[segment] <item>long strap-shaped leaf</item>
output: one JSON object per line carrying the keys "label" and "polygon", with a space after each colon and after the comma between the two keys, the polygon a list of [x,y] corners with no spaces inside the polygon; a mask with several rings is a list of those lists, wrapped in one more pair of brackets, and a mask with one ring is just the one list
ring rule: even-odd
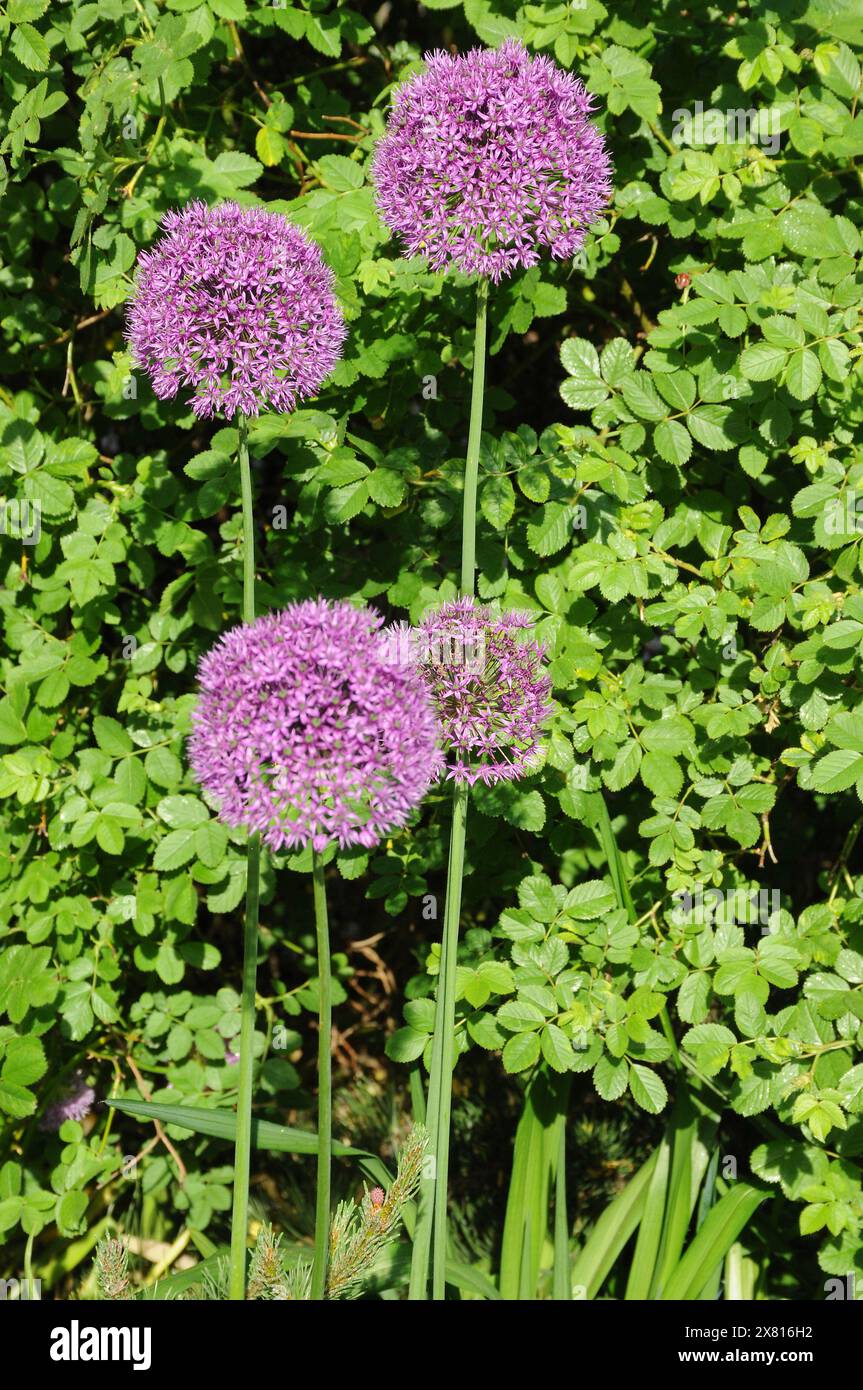
{"label": "long strap-shaped leaf", "polygon": [[659,1297],[666,1281],[680,1259],[693,1215],[702,1173],[698,1175],[698,1185],[693,1185],[693,1170],[698,1137],[698,1116],[685,1087],[681,1083],[671,1116],[670,1127],[673,1147],[666,1206],[662,1226],[662,1237],[650,1289],[650,1298],[655,1299]]}
{"label": "long strap-shaped leaf", "polygon": [[531,1287],[530,1299],[535,1297],[542,1252],[548,1230],[550,1192],[560,1149],[560,1133],[565,1121],[571,1077],[548,1073],[543,1067],[531,1081],[526,1092],[523,1112],[517,1128],[502,1241],[499,1280],[501,1296],[506,1300],[525,1299],[524,1288]]}
{"label": "long strap-shaped leaf", "polygon": [[631,1262],[624,1298],[629,1302],[649,1299],[662,1239],[665,1219],[672,1149],[672,1135],[668,1126],[662,1140],[656,1151],[656,1161],[646,1193],[643,1216],[640,1222],[637,1240]]}
{"label": "long strap-shaped leaf", "polygon": [[655,1149],[624,1189],[605,1209],[590,1232],[575,1262],[572,1272],[572,1289],[584,1289],[587,1300],[595,1298],[621,1252],[642,1220],[649,1187],[659,1151]]}
{"label": "long strap-shaped leaf", "polygon": [[[109,1099],[106,1103],[122,1112],[141,1118],[181,1127],[206,1136],[233,1141],[236,1130],[236,1117],[232,1112],[201,1107],[129,1100]],[[317,1134],[253,1118],[251,1140],[253,1147],[274,1152],[317,1155]],[[392,1181],[392,1175],[379,1157],[367,1151],[333,1142],[331,1151],[334,1156],[358,1158],[361,1166],[374,1180],[388,1186]]]}
{"label": "long strap-shaped leaf", "polygon": [[599,791],[585,795],[588,806],[588,817],[605,856],[608,868],[618,901],[619,906],[626,910],[630,921],[635,921],[636,915],[629,887],[623,859],[618,846],[603,793]]}
{"label": "long strap-shaped leaf", "polygon": [[711,1210],[660,1294],[662,1300],[696,1300],[746,1225],[760,1205],[774,1194],[738,1180]]}

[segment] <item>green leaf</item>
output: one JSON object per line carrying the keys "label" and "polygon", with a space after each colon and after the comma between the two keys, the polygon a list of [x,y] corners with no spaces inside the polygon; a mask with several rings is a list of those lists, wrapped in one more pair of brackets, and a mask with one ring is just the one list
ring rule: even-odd
{"label": "green leaf", "polygon": [[23,23],[12,31],[12,49],[19,62],[29,70],[39,72],[47,70],[50,59],[50,49],[43,35],[29,23]]}
{"label": "green leaf", "polygon": [[812,350],[808,348],[791,354],[785,374],[785,384],[790,392],[799,400],[805,400],[815,394],[821,384],[822,372],[818,358]]}
{"label": "green leaf", "polygon": [[784,367],[788,354],[785,348],[765,342],[758,342],[744,350],[740,359],[740,370],[744,377],[756,381],[770,380],[778,376]]}
{"label": "green leaf", "polygon": [[178,869],[190,861],[196,853],[196,828],[183,828],[171,832],[157,844],[153,862],[155,869],[168,872]]}
{"label": "green leaf", "polygon": [[697,1300],[716,1269],[758,1208],[772,1194],[739,1179],[711,1210],[660,1294],[663,1301]]}
{"label": "green leaf", "polygon": [[259,128],[256,135],[255,148],[258,158],[265,167],[273,167],[279,165],[287,150],[287,144],[282,134],[266,125]]}
{"label": "green leaf", "polygon": [[644,372],[637,372],[623,382],[621,392],[628,407],[636,417],[649,421],[660,421],[667,415],[667,407],[659,395],[649,375]]}
{"label": "green leaf", "polygon": [[540,1055],[540,1040],[538,1034],[534,1032],[526,1032],[517,1034],[510,1038],[503,1050],[502,1059],[505,1070],[510,1074],[519,1073],[534,1065]]}
{"label": "green leaf", "polygon": [[421,1057],[428,1041],[428,1032],[419,1032],[409,1026],[397,1030],[387,1041],[385,1050],[388,1057],[395,1062],[408,1063],[416,1060]]}
{"label": "green leaf", "polygon": [[571,535],[572,519],[569,508],[560,502],[549,502],[541,508],[538,520],[529,523],[527,527],[527,538],[531,549],[541,556],[546,557],[559,551],[569,540]]}
{"label": "green leaf", "polygon": [[652,1114],[659,1114],[667,1103],[668,1095],[664,1082],[658,1073],[640,1064],[632,1063],[629,1073],[629,1088],[633,1098],[640,1107]]}
{"label": "green leaf", "polygon": [[613,1101],[619,1099],[626,1091],[629,1081],[629,1064],[625,1058],[612,1058],[608,1054],[604,1054],[595,1067],[593,1073],[593,1083],[599,1095],[606,1101]]}
{"label": "green leaf", "polygon": [[531,914],[538,922],[551,922],[559,911],[557,899],[551,882],[545,875],[533,875],[521,880],[518,889],[519,904]]}
{"label": "green leaf", "polygon": [[27,1088],[40,1079],[47,1071],[47,1061],[42,1043],[35,1036],[12,1037],[7,1046],[5,1058],[0,1069],[0,1108],[13,1118],[20,1119],[32,1114],[36,1107],[36,1098]]}
{"label": "green leaf", "polygon": [[682,467],[690,458],[692,451],[692,439],[686,428],[679,421],[664,420],[655,427],[654,434],[654,444],[657,451],[662,458],[678,467]]}
{"label": "green leaf", "polygon": [[514,489],[508,477],[501,476],[497,477],[493,476],[483,482],[479,496],[481,513],[495,529],[502,530],[513,517],[516,502]]}
{"label": "green leaf", "polygon": [[614,889],[601,880],[587,880],[573,887],[566,896],[565,909],[568,915],[579,921],[589,921],[606,915],[616,906],[616,897]]}
{"label": "green leaf", "polygon": [[573,1049],[570,1040],[562,1030],[555,1024],[548,1024],[541,1032],[541,1048],[543,1057],[554,1070],[561,1073],[570,1070],[573,1059]]}
{"label": "green leaf", "polygon": [[640,764],[640,775],[646,786],[658,796],[676,798],[680,793],[683,783],[683,773],[678,761],[666,752],[651,751],[645,754]]}
{"label": "green leaf", "polygon": [[14,745],[26,742],[27,734],[25,725],[8,697],[3,697],[0,701],[0,744]]}
{"label": "green leaf", "polygon": [[815,791],[831,793],[843,791],[854,785],[863,772],[863,754],[849,749],[833,749],[815,762],[812,773],[812,786]]}
{"label": "green leaf", "polygon": [[354,161],[342,155],[326,155],[318,161],[316,166],[323,185],[337,192],[344,192],[360,188],[364,181],[362,167]]}
{"label": "green leaf", "polygon": [[115,719],[100,715],[93,720],[93,730],[98,746],[105,752],[114,757],[119,757],[132,752],[134,744],[125,729]]}

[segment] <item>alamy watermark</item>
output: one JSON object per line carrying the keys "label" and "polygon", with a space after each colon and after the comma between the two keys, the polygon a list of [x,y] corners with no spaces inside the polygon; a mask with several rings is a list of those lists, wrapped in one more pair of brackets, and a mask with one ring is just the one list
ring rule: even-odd
{"label": "alamy watermark", "polygon": [[680,890],[671,895],[675,905],[670,915],[672,923],[679,926],[694,925],[707,925],[717,920],[761,926],[763,930],[769,931],[780,911],[781,895],[778,889],[706,888],[694,891]]}
{"label": "alamy watermark", "polygon": [[829,535],[845,535],[863,531],[863,496],[850,489],[842,495],[830,499],[825,506],[824,521],[824,532]]}
{"label": "alamy watermark", "polygon": [[0,498],[0,536],[7,536],[21,541],[23,545],[36,546],[41,538],[41,522],[42,514],[41,503],[37,500],[12,498],[8,499]]}
{"label": "alamy watermark", "polygon": [[473,674],[482,674],[486,666],[486,647],[485,632],[481,631],[468,639],[444,633],[436,634],[402,625],[386,630],[384,649],[386,659],[390,665],[403,666],[412,666],[429,663],[454,668],[464,669]]}
{"label": "alamy watermark", "polygon": [[133,1371],[150,1369],[152,1360],[152,1329],[148,1327],[103,1326],[99,1327],[83,1326],[74,1318],[69,1327],[56,1327],[51,1331],[50,1360],[57,1362],[131,1362]]}
{"label": "alamy watermark", "polygon": [[12,1278],[0,1279],[0,1302],[11,1301],[41,1301],[41,1279],[22,1279]]}
{"label": "alamy watermark", "polygon": [[671,134],[672,142],[678,145],[746,144],[759,146],[772,156],[778,152],[781,139],[781,112],[775,107],[755,109],[731,108],[723,111],[717,108],[705,109],[701,100],[695,102],[694,109],[678,108],[672,114],[673,127]]}

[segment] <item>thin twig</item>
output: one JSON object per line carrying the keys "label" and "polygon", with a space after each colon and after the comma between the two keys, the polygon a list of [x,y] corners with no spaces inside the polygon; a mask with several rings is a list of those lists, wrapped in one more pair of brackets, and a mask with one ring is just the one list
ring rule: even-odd
{"label": "thin twig", "polygon": [[345,141],[351,143],[355,143],[364,138],[366,135],[349,135],[336,132],[310,132],[291,129],[289,133],[291,137],[296,138],[341,141]]}
{"label": "thin twig", "polygon": [[[163,1144],[174,1159],[178,1167],[178,1182],[183,1186],[187,1176],[187,1169],[172,1143],[166,1134],[159,1120],[154,1118],[153,1122],[156,1133]],[[151,1092],[149,1084],[145,1081],[132,1057],[127,1055],[126,1059],[138,1086],[145,1101],[149,1101]]]}

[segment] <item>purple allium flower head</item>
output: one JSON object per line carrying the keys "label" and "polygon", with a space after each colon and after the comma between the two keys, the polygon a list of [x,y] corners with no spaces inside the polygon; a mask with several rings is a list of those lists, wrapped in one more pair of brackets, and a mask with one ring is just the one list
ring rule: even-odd
{"label": "purple allium flower head", "polygon": [[454,266],[468,274],[488,275],[495,283],[518,268],[536,265],[544,247],[557,259],[569,258],[582,246],[586,230],[608,204],[611,188],[611,165],[601,133],[588,120],[593,100],[580,81],[545,57],[532,57],[518,41],[509,39],[497,50],[476,48],[456,57],[440,51],[426,56],[427,71],[408,80],[395,94],[386,134],[377,146],[373,166],[379,212],[391,230],[403,238],[407,255],[423,254],[435,271]]}
{"label": "purple allium flower head", "polygon": [[179,212],[171,211],[163,219],[164,234],[152,249],[139,255],[135,291],[128,310],[127,337],[136,365],[148,371],[159,399],[173,398],[182,387],[194,387],[190,402],[196,416],[258,414],[262,408],[289,412],[298,400],[315,395],[338,361],[345,335],[344,321],[333,293],[333,276],[316,244],[282,215],[228,201],[213,207],[196,200]]}
{"label": "purple allium flower head", "polygon": [[552,712],[551,681],[545,669],[543,647],[525,635],[534,626],[531,613],[512,609],[499,614],[466,596],[431,611],[411,633],[414,658],[432,693],[444,734],[444,746],[451,759],[447,767],[447,778],[469,784],[515,780],[529,774],[537,765],[543,726]]}
{"label": "purple allium flower head", "polygon": [[81,1072],[76,1071],[70,1079],[60,1099],[47,1108],[40,1120],[39,1127],[46,1131],[58,1131],[66,1120],[81,1121],[89,1113],[95,1100],[95,1090],[87,1084]]}
{"label": "purple allium flower head", "polygon": [[222,821],[260,832],[271,849],[311,845],[319,851],[334,840],[342,846],[371,846],[404,824],[440,770],[439,731],[429,693],[415,667],[393,664],[380,629],[382,618],[371,609],[322,600],[306,600],[226,632],[199,665],[200,696],[194,715],[189,760],[199,782],[217,800]]}

